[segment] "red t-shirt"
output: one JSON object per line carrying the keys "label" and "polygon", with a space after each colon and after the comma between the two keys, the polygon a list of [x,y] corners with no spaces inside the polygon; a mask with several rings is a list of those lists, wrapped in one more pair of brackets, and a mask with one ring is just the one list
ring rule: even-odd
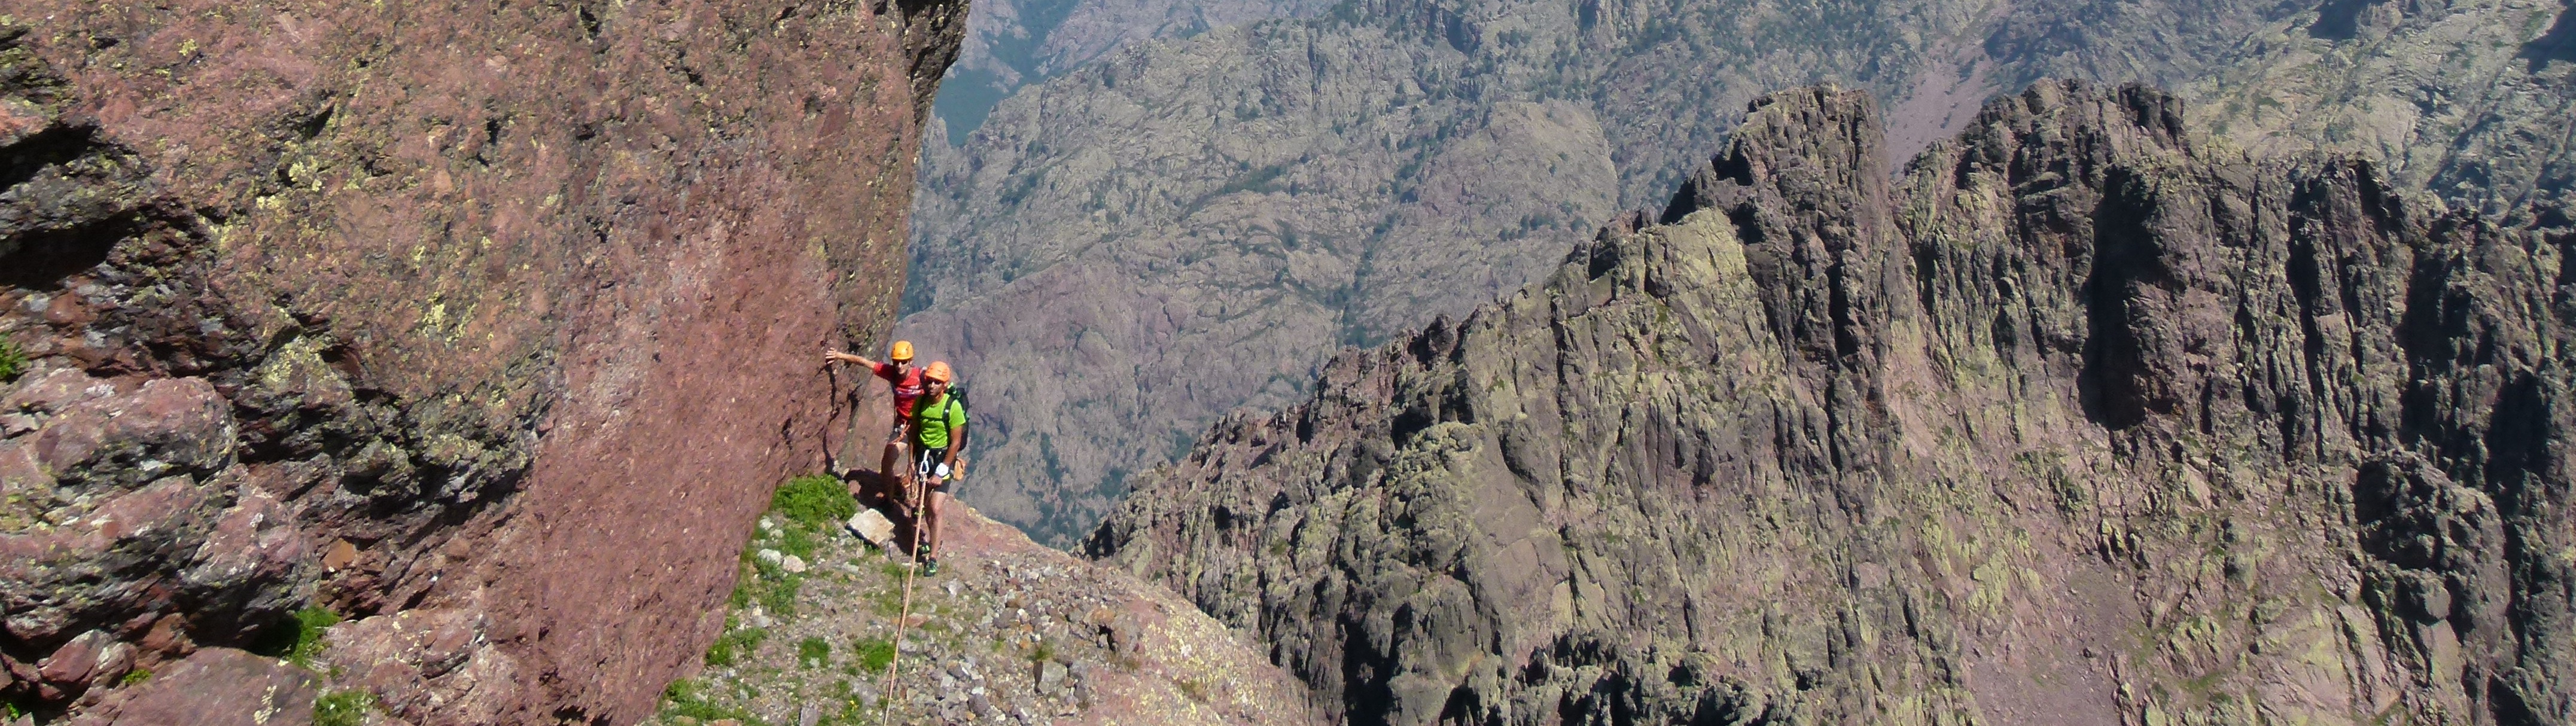
{"label": "red t-shirt", "polygon": [[916,401],[925,391],[924,369],[918,366],[911,366],[908,371],[898,376],[892,363],[876,363],[873,369],[874,375],[890,382],[898,421],[909,421]]}

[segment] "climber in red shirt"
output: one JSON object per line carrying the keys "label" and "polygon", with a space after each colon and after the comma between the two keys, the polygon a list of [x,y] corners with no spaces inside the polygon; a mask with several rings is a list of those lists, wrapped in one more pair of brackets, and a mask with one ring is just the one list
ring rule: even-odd
{"label": "climber in red shirt", "polygon": [[909,441],[909,425],[916,401],[924,392],[926,387],[922,369],[913,365],[914,347],[909,341],[898,340],[889,348],[889,361],[882,363],[838,350],[826,351],[826,361],[851,363],[867,367],[876,376],[888,382],[893,396],[894,422],[884,449],[879,472],[891,495],[899,498],[898,474],[894,469],[897,458],[897,442]]}

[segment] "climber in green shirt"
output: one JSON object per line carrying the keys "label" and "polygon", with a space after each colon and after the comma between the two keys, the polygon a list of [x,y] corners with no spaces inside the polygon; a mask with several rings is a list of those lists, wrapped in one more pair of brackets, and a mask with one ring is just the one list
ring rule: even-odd
{"label": "climber in green shirt", "polygon": [[936,555],[939,546],[944,496],[938,494],[947,483],[963,480],[959,455],[966,438],[967,413],[962,394],[952,394],[955,373],[945,361],[934,361],[924,372],[926,389],[912,411],[916,476],[928,501],[924,502],[924,521],[919,522],[925,539],[921,552],[925,575],[936,575],[939,569]]}

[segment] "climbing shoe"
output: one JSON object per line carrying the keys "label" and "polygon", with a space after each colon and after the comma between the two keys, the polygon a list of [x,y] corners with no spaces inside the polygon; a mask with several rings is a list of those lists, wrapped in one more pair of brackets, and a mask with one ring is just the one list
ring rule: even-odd
{"label": "climbing shoe", "polygon": [[924,558],[924,562],[922,573],[924,577],[936,576],[940,571],[940,566],[937,558]]}

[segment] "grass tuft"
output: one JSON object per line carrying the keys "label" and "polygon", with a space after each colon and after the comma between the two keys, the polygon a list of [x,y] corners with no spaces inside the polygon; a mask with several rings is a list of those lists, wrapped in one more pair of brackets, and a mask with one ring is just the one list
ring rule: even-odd
{"label": "grass tuft", "polygon": [[729,666],[750,655],[765,639],[768,633],[764,628],[742,628],[728,632],[711,645],[705,657],[705,662],[712,666]]}
{"label": "grass tuft", "polygon": [[365,714],[377,707],[378,701],[371,692],[354,690],[328,693],[315,700],[312,723],[316,726],[362,726],[365,722]]}
{"label": "grass tuft", "polygon": [[896,655],[896,648],[894,643],[887,639],[879,638],[864,638],[853,644],[854,659],[860,667],[872,673],[882,673],[892,664]]}
{"label": "grass tuft", "polygon": [[689,717],[705,723],[726,719],[730,719],[745,723],[760,723],[757,719],[741,709],[728,709],[709,702],[700,692],[702,685],[695,680],[683,679],[672,682],[663,695],[664,706],[662,711],[664,715]]}
{"label": "grass tuft", "polygon": [[270,631],[250,650],[261,655],[281,659],[301,668],[312,669],[312,660],[325,650],[326,645],[322,638],[326,629],[343,621],[338,614],[319,606],[309,606],[293,613],[293,627],[283,627]]}
{"label": "grass tuft", "polygon": [[23,352],[15,343],[5,340],[0,340],[0,383],[14,382],[26,369],[27,360]]}
{"label": "grass tuft", "polygon": [[309,606],[296,612],[297,632],[295,643],[285,658],[299,667],[310,668],[313,659],[322,653],[327,646],[322,637],[327,628],[342,622],[342,616],[328,609],[318,606]]}
{"label": "grass tuft", "polygon": [[818,668],[828,666],[831,647],[827,641],[820,637],[806,637],[798,643],[799,662],[807,667]]}

